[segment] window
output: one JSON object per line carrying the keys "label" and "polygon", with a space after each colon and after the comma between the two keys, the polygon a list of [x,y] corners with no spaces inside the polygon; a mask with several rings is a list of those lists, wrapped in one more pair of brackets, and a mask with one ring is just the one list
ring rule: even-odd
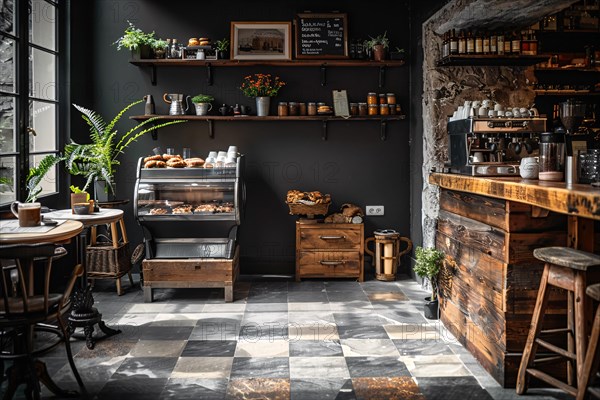
{"label": "window", "polygon": [[[59,142],[59,94],[58,85],[60,49],[58,44],[59,32],[58,25],[60,10],[58,1],[36,0],[0,0],[1,7],[0,16],[0,207],[16,200],[24,201],[27,196],[26,181],[30,166],[36,165],[48,154],[58,154]],[[57,195],[58,189],[55,169],[47,174],[42,184],[42,196]]]}

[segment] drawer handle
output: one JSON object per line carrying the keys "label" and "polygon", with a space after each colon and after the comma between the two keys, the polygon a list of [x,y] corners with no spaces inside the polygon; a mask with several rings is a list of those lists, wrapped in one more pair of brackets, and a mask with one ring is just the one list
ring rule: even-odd
{"label": "drawer handle", "polygon": [[346,236],[319,236],[320,239],[325,240],[341,240],[346,239]]}
{"label": "drawer handle", "polygon": [[321,260],[320,263],[322,265],[336,265],[345,264],[346,261],[344,260],[335,260],[329,261]]}

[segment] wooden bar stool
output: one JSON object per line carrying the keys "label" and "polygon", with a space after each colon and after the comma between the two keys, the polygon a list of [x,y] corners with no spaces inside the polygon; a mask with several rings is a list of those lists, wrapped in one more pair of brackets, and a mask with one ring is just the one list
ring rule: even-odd
{"label": "wooden bar stool", "polygon": [[[600,348],[598,345],[600,333],[600,307],[597,307],[594,320],[591,334],[582,371],[581,378],[579,382],[578,390],[576,399],[581,400],[585,399],[587,394],[591,394],[597,398],[600,398],[600,389],[596,387],[588,387],[598,371],[598,367],[600,362]],[[588,296],[597,302],[600,302],[600,284],[596,284],[588,287],[586,291]]]}
{"label": "wooden bar stool", "polygon": [[[545,266],[539,287],[537,299],[517,379],[516,393],[521,395],[526,392],[530,375],[564,391],[573,396],[577,395],[577,382],[581,379],[587,345],[587,337],[592,315],[591,302],[586,300],[586,290],[587,286],[600,282],[600,256],[567,247],[549,247],[534,249],[534,257],[545,262]],[[549,285],[567,290],[568,303],[567,328],[563,329],[542,330],[542,324],[549,297]],[[542,363],[554,362],[561,359],[567,359],[567,383],[537,368]],[[564,349],[540,338],[544,335],[558,334],[567,333],[568,348]],[[538,346],[558,355],[553,357],[535,358]]]}

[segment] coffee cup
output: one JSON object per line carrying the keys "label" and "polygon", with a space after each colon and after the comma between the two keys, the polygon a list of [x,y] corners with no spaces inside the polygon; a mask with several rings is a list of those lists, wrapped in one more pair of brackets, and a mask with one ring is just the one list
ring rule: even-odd
{"label": "coffee cup", "polygon": [[484,162],[484,157],[483,152],[474,152],[473,155],[472,159],[473,163],[479,163]]}
{"label": "coffee cup", "polygon": [[525,157],[521,159],[519,171],[522,178],[527,179],[538,179],[539,173],[539,166],[538,161],[536,157]]}
{"label": "coffee cup", "polygon": [[40,225],[41,219],[41,203],[36,202],[32,203],[21,203],[16,201],[11,204],[11,210],[14,215],[18,218],[20,227],[34,227]]}

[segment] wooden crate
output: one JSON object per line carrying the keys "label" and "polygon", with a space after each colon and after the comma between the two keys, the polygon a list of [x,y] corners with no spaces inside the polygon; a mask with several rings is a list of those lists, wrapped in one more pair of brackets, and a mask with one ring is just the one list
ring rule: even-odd
{"label": "wooden crate", "polygon": [[143,288],[145,302],[153,302],[153,289],[158,288],[205,288],[220,287],[224,288],[224,298],[226,302],[232,302],[235,282],[239,273],[239,245],[236,249],[232,259],[208,259],[204,258],[192,259],[162,259],[144,260],[142,264],[144,281]]}

